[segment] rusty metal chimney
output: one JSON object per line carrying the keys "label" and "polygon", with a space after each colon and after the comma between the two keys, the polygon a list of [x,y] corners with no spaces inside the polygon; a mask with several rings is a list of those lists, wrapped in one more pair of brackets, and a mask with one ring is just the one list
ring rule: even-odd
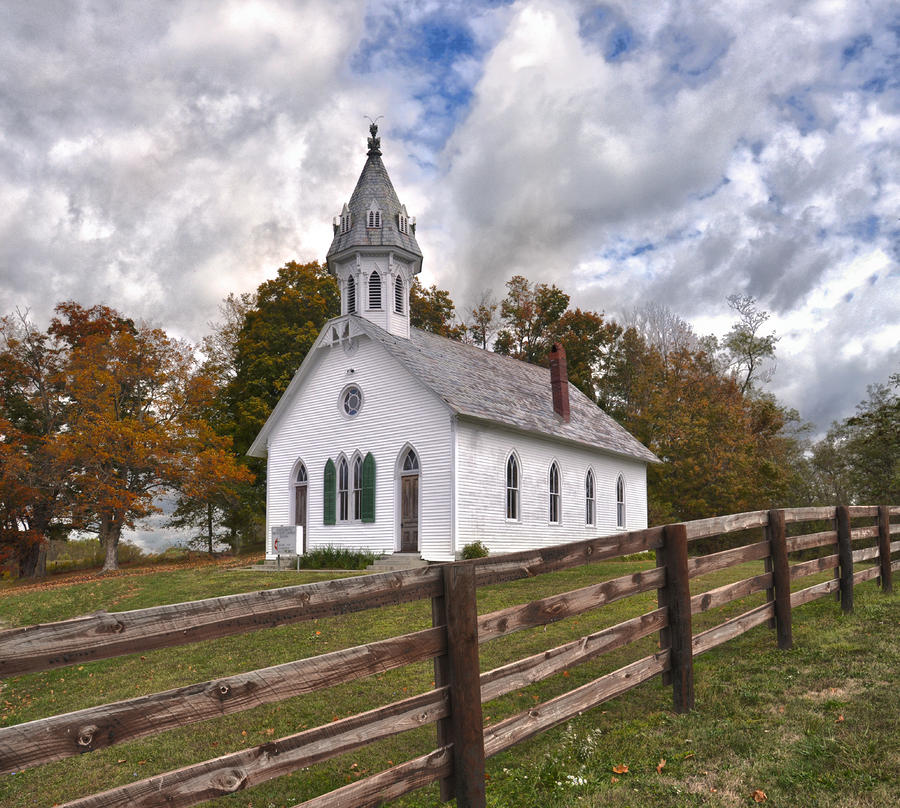
{"label": "rusty metal chimney", "polygon": [[570,422],[570,411],[567,368],[565,351],[563,345],[559,343],[554,343],[550,352],[550,362],[551,386],[554,411],[561,416],[564,422]]}

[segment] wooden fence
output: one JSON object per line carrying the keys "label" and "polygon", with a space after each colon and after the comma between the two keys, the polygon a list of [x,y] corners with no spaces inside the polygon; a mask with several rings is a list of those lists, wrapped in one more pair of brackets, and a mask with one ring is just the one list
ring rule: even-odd
{"label": "wooden fence", "polygon": [[[833,592],[851,612],[855,584],[878,577],[889,593],[900,547],[900,524],[890,524],[900,507],[838,506],[750,512],[637,531],[515,554],[115,613],[105,613],[0,632],[0,678],[422,599],[431,599],[433,627],[327,654],[0,729],[0,772],[11,772],[337,685],[419,661],[434,659],[435,687],[430,691],[266,743],[68,802],[67,808],[125,806],[181,808],[250,787],[417,727],[436,724],[436,749],[304,803],[306,808],[375,806],[440,779],[443,800],[455,797],[460,808],[485,805],[485,759],[659,675],[672,686],[675,711],[691,710],[694,700],[693,658],[765,622],[776,629],[779,648],[792,647],[791,610]],[[658,608],[605,629],[481,674],[478,645],[522,629],[545,625],[652,589],[657,591]],[[477,588],[572,568],[647,550],[656,551],[657,567],[479,616]],[[658,632],[659,651],[485,728],[482,704]],[[701,633],[693,634],[692,615],[765,590],[768,601]],[[764,573],[691,596],[690,579],[745,562],[764,560]],[[701,556],[689,556],[688,545],[695,540],[763,528],[764,540]],[[833,569],[835,577],[791,593],[792,580]],[[833,529],[788,536],[788,525],[823,521]],[[791,564],[790,555],[825,547],[836,552]]]}

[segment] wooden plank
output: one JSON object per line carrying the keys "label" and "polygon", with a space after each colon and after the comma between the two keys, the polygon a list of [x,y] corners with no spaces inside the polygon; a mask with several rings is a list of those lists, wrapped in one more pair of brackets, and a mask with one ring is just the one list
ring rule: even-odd
{"label": "wooden plank", "polygon": [[853,579],[854,585],[873,579],[878,578],[880,573],[880,568],[876,565],[861,570],[853,574]]}
{"label": "wooden plank", "polygon": [[839,590],[839,583],[838,579],[831,579],[826,581],[801,590],[796,591],[791,593],[791,602],[792,608],[795,608]]}
{"label": "wooden plank", "polygon": [[890,525],[890,529],[889,531],[891,535],[895,535],[900,534],[900,524],[892,524],[894,525]]}
{"label": "wooden plank", "polygon": [[850,518],[871,517],[878,517],[878,506],[849,506],[848,509]]}
{"label": "wooden plank", "polygon": [[446,634],[444,628],[433,628],[331,653],[131,699],[7,727],[0,729],[0,772],[10,772],[151,735],[173,728],[271,703],[358,679],[438,655],[446,650]]}
{"label": "wooden plank", "polygon": [[896,552],[900,552],[900,541],[895,541],[890,544],[890,550],[891,554]]}
{"label": "wooden plank", "polygon": [[770,548],[768,540],[706,555],[688,559],[688,573],[691,578],[727,568],[750,561],[765,559],[769,554]]}
{"label": "wooden plank", "polygon": [[874,559],[880,557],[880,549],[877,545],[873,547],[863,548],[853,551],[852,556],[854,563]]}
{"label": "wooden plank", "polygon": [[441,591],[441,570],[436,564],[425,568],[328,581],[114,613],[103,612],[59,622],[0,631],[0,678],[153,649],[180,645],[252,631],[432,597]]}
{"label": "wooden plank", "polygon": [[826,507],[805,507],[784,509],[785,519],[786,523],[792,523],[804,521],[832,520],[835,516],[835,510],[834,506],[828,506]]}
{"label": "wooden plank", "polygon": [[487,727],[485,731],[485,750],[488,757],[495,755],[541,732],[563,723],[575,716],[629,690],[661,673],[668,664],[669,651],[661,651],[654,655],[644,658],[523,712]]}
{"label": "wooden plank", "polygon": [[371,776],[357,781],[325,794],[299,804],[296,808],[374,808],[427,785],[437,779],[447,777],[452,769],[452,749],[444,747]]}
{"label": "wooden plank", "polygon": [[693,639],[693,654],[696,656],[706,652],[717,646],[742,634],[754,627],[766,622],[774,615],[774,602],[769,602],[728,620],[715,627],[696,635]]}
{"label": "wooden plank", "polygon": [[833,530],[785,538],[788,552],[794,552],[829,545],[836,545],[837,539],[837,532]]}
{"label": "wooden plank", "polygon": [[525,628],[549,624],[568,617],[574,616],[625,597],[654,589],[665,581],[665,570],[653,569],[628,575],[579,589],[551,596],[528,603],[510,607],[480,616],[478,622],[479,642],[485,642]]}
{"label": "wooden plank", "polygon": [[792,648],[792,620],[790,596],[790,583],[791,579],[786,538],[786,530],[783,510],[770,510],[769,515],[767,534],[771,547],[770,554],[772,569],[775,619],[778,647],[783,650]]}
{"label": "wooden plank", "polygon": [[888,506],[889,516],[900,516],[900,506]]}
{"label": "wooden plank", "polygon": [[853,564],[849,508],[845,506],[837,506],[837,513],[838,551],[840,566],[839,588],[840,594],[841,608],[844,613],[851,613],[853,609]]}
{"label": "wooden plank", "polygon": [[897,561],[892,563],[891,567],[893,572],[894,571],[900,570],[900,560]]}
{"label": "wooden plank", "polygon": [[657,609],[582,638],[514,662],[481,675],[481,697],[483,703],[530,685],[658,631],[667,621],[667,610]]}
{"label": "wooden plank", "polygon": [[63,808],[139,808],[185,808],[210,799],[242,790],[408,730],[431,724],[449,712],[448,690],[427,692],[405,700],[258,746],[226,755],[69,802]]}
{"label": "wooden plank", "polygon": [[729,584],[692,596],[691,601],[691,609],[693,614],[702,613],[712,608],[716,608],[738,599],[771,587],[773,583],[773,574],[770,572]]}
{"label": "wooden plank", "polygon": [[475,565],[469,561],[444,565],[444,596],[447,628],[448,680],[451,707],[450,724],[452,735],[454,791],[458,808],[485,808],[485,760],[479,667],[478,628],[475,576]]}
{"label": "wooden plank", "polygon": [[662,527],[657,527],[577,542],[567,543],[537,550],[532,550],[486,557],[476,561],[476,582],[478,587],[505,582],[576,567],[634,553],[652,550],[662,545]]}
{"label": "wooden plank", "polygon": [[664,532],[663,558],[665,565],[669,625],[670,629],[670,665],[673,694],[673,708],[677,714],[690,711],[694,705],[693,656],[691,648],[692,622],[690,583],[688,574],[687,533],[685,524],[666,525]]}
{"label": "wooden plank", "polygon": [[839,556],[837,554],[813,559],[808,561],[795,564],[790,566],[790,578],[794,579],[818,573],[828,569],[833,569],[839,567]]}
{"label": "wooden plank", "polygon": [[866,527],[862,527],[852,528],[850,532],[851,541],[855,541],[864,539],[878,538],[878,526],[868,526]]}
{"label": "wooden plank", "polygon": [[764,527],[767,522],[767,512],[762,510],[690,521],[685,523],[688,542],[703,538],[758,527]]}
{"label": "wooden plank", "polygon": [[882,590],[886,593],[890,593],[893,591],[892,580],[892,573],[890,560],[891,552],[889,514],[887,506],[880,506],[877,523],[879,536],[878,543],[880,554],[879,559],[880,575]]}

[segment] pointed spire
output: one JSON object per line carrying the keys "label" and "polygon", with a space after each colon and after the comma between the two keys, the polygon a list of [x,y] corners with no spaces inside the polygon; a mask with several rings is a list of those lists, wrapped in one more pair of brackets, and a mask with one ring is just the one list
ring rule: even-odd
{"label": "pointed spire", "polygon": [[380,147],[381,138],[377,137],[378,127],[376,122],[372,121],[369,128],[370,136],[368,139],[368,147],[367,156],[381,156],[382,154]]}

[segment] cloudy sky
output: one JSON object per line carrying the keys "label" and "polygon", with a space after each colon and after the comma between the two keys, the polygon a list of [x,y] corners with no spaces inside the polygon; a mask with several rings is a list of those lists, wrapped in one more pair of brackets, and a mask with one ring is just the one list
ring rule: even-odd
{"label": "cloudy sky", "polygon": [[594,2],[571,0],[364,2],[353,0],[191,0],[149,3],[112,0],[7,0],[0,11],[0,314],[25,307],[43,325],[57,300],[103,303],[193,340],[201,338],[225,294],[253,290],[285,261],[323,259],[331,238],[331,220],[349,197],[365,159],[366,115],[381,115],[384,159],[402,201],[417,219],[426,280],[447,288],[462,309],[489,288],[499,297],[512,273],[562,286],[578,305],[619,316],[645,301],[665,303],[702,333],[726,331],[731,319],[725,299],[732,292],[756,296],[781,339],[772,391],[820,428],[851,413],[869,385],[900,369],[900,12],[895,0]]}

